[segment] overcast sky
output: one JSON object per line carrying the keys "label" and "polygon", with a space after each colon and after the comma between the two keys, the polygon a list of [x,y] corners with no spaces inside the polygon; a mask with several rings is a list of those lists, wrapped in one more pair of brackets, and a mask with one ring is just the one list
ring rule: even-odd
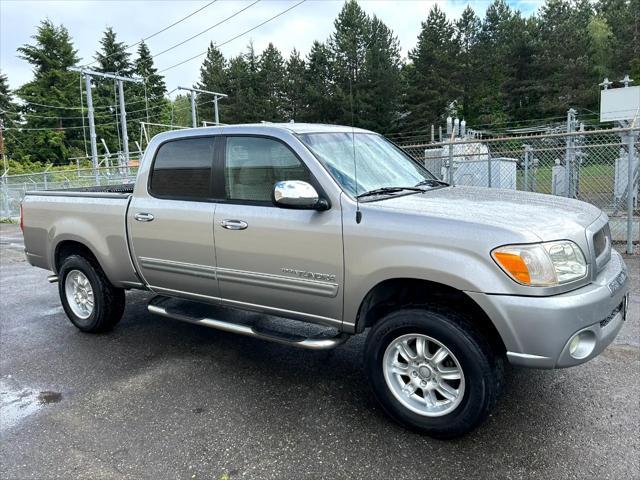
{"label": "overcast sky", "polygon": [[[0,0],[0,70],[8,76],[12,90],[31,79],[31,66],[16,56],[16,48],[30,41],[40,20],[47,17],[56,24],[63,24],[69,30],[83,64],[92,61],[102,33],[107,26],[112,26],[121,41],[131,44],[158,31],[210,2],[210,0],[200,1],[120,1],[116,0],[90,1],[79,0],[51,1]],[[294,47],[305,55],[315,39],[324,41],[332,32],[334,21],[343,4],[343,0],[308,0],[295,8],[269,23],[221,47],[222,52],[228,57],[236,55],[243,51],[251,39],[259,52],[271,41],[287,56]],[[426,19],[429,9],[436,3],[452,18],[457,18],[469,3],[481,18],[490,2],[486,0],[461,1],[457,0],[359,0],[364,10],[379,17],[393,30],[400,40],[403,57],[415,44],[421,21]],[[210,41],[219,44],[259,24],[296,3],[300,0],[262,0],[237,16],[189,42],[155,58],[155,66],[162,70],[206,50]],[[256,0],[218,0],[195,15],[147,41],[154,55],[213,25]],[[202,56],[164,73],[169,91],[179,85],[189,86],[197,82]],[[534,13],[542,4],[542,0],[511,1],[511,6],[526,15]]]}

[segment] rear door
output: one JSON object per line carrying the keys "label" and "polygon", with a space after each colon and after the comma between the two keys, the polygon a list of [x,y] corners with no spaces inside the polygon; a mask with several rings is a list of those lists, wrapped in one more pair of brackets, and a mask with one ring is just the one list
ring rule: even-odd
{"label": "rear door", "polygon": [[214,247],[213,222],[216,206],[212,191],[212,171],[216,141],[216,136],[183,138],[168,141],[160,145],[150,168],[147,186],[138,185],[128,213],[128,224],[133,253],[138,269],[145,281],[154,291],[201,300],[217,301],[219,296],[215,270],[216,265]]}

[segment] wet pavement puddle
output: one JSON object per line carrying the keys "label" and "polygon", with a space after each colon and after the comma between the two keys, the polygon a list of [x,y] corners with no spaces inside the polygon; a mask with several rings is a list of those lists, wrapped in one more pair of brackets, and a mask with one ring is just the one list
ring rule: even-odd
{"label": "wet pavement puddle", "polygon": [[48,390],[39,391],[28,388],[21,388],[14,380],[8,379],[6,380],[0,380],[0,432],[4,432],[18,425],[21,421],[37,412],[48,405],[60,402],[62,399],[62,393]]}

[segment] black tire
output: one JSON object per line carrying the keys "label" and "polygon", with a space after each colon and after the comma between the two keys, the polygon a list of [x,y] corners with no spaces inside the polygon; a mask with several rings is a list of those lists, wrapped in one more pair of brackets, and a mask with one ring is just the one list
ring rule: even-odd
{"label": "black tire", "polygon": [[[503,382],[502,357],[491,347],[489,342],[467,318],[450,310],[435,306],[427,306],[418,308],[408,308],[394,311],[378,321],[369,332],[365,346],[365,368],[375,395],[386,412],[399,423],[413,430],[437,438],[447,439],[462,435],[472,430],[485,420],[495,405]],[[413,411],[399,401],[388,386],[384,376],[383,363],[385,351],[394,339],[406,334],[420,334],[428,336],[444,345],[456,358],[464,374],[465,389],[459,404],[452,411],[441,416],[427,416]]]}
{"label": "black tire", "polygon": [[[94,259],[76,255],[72,255],[64,259],[58,273],[59,279],[58,284],[61,303],[70,321],[81,331],[91,333],[97,333],[109,331],[119,322],[123,314],[125,305],[125,296],[124,289],[114,287],[109,281],[99,265]],[[93,291],[94,307],[90,315],[84,319],[75,314],[68,302],[65,292],[65,287],[67,275],[76,269],[87,277]]]}

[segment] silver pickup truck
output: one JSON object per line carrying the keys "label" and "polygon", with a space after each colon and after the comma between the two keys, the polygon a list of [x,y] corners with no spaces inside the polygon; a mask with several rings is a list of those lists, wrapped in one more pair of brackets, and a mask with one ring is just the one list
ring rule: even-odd
{"label": "silver pickup truck", "polygon": [[[148,306],[152,313],[213,328],[310,349],[329,349],[368,329],[364,351],[365,369],[376,397],[389,415],[410,428],[441,438],[457,436],[477,426],[493,409],[502,384],[504,360],[525,367],[558,368],[577,365],[596,357],[613,340],[625,320],[629,279],[621,256],[612,248],[607,216],[595,206],[574,200],[524,192],[447,185],[381,135],[349,127],[303,124],[263,124],[202,128],[162,133],[150,142],[142,160],[135,185],[27,193],[22,206],[22,223],[28,262],[53,272],[50,281],[58,283],[62,305],[71,322],[83,332],[102,332],[114,327],[123,314],[126,289],[139,289],[155,293]],[[237,309],[282,318],[288,329],[238,320]],[[301,335],[308,330],[300,321],[327,327],[318,335]]]}

